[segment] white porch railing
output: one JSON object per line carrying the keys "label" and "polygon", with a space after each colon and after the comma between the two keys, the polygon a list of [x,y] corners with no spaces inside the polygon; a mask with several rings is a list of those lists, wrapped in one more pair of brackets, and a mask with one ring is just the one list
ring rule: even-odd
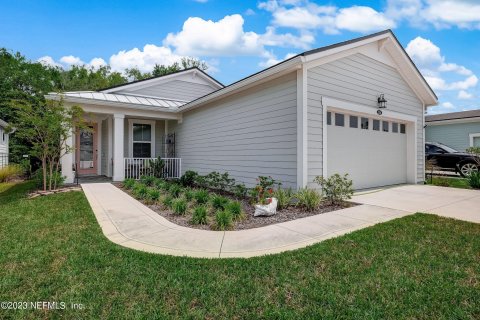
{"label": "white porch railing", "polygon": [[[152,176],[157,174],[152,166],[157,159],[158,158],[124,158],[125,178],[140,179],[141,176]],[[167,179],[172,178],[180,178],[181,174],[181,158],[162,158],[164,165],[163,169],[161,173],[162,177]]]}

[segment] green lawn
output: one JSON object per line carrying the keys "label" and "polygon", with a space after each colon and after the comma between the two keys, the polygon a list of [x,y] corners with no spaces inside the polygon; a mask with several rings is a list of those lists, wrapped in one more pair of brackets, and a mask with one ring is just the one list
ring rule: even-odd
{"label": "green lawn", "polygon": [[37,319],[42,318],[90,319],[205,318],[212,319],[231,318],[244,319],[265,318],[318,319],[322,318],[381,319],[407,318],[414,319],[480,319],[480,225],[436,217],[432,215],[418,214],[372,227],[300,250],[277,255],[250,259],[209,260],[173,257],[144,253],[121,247],[110,242],[104,237],[82,192],[73,192],[27,200],[22,196],[32,184],[20,184],[0,193],[0,301],[53,301],[82,304],[85,308],[81,311],[70,309],[54,311],[0,310],[0,319],[11,318]]}
{"label": "green lawn", "polygon": [[451,187],[456,188],[471,189],[467,179],[458,177],[437,176],[433,176],[433,178],[432,179],[429,175],[427,178],[427,184],[430,184],[438,186]]}

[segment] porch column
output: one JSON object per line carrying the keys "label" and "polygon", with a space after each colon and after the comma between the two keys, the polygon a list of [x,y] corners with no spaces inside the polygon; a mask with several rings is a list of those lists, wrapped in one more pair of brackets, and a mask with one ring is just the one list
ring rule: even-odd
{"label": "porch column", "polygon": [[114,120],[113,127],[114,125],[113,136],[113,181],[123,181],[125,173],[124,170],[124,122],[125,114],[114,114],[113,116]]}
{"label": "porch column", "polygon": [[[69,134],[63,146],[62,147],[62,153],[63,155],[60,160],[61,164],[61,175],[65,177],[65,183],[74,183],[74,178],[73,165],[74,161],[73,159],[74,155],[72,151],[73,151],[73,133],[71,129],[70,128]],[[66,151],[67,147],[69,149],[67,153]]]}

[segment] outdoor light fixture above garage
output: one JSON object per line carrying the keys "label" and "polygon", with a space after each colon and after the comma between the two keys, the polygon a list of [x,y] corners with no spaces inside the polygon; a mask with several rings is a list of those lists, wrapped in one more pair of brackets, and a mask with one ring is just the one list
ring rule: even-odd
{"label": "outdoor light fixture above garage", "polygon": [[384,94],[380,94],[380,97],[379,95],[377,102],[378,100],[378,107],[381,109],[386,108],[387,102],[387,101],[384,96]]}

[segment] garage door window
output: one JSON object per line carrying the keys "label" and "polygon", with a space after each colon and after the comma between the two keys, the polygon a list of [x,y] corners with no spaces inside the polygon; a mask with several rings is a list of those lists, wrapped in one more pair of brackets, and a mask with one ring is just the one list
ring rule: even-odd
{"label": "garage door window", "polygon": [[340,126],[342,127],[344,126],[345,118],[344,114],[336,113],[335,114],[335,124],[336,126]]}
{"label": "garage door window", "polygon": [[367,118],[362,117],[361,120],[361,129],[363,129],[368,130],[369,128],[369,119]]}
{"label": "garage door window", "polygon": [[398,133],[398,123],[393,122],[392,125],[392,132],[394,133]]}
{"label": "garage door window", "polygon": [[400,124],[400,133],[405,134],[406,132],[406,128],[405,124]]}
{"label": "garage door window", "polygon": [[378,131],[380,130],[380,120],[375,120],[374,118],[373,123],[373,130]]}
{"label": "garage door window", "polygon": [[331,125],[331,112],[327,112],[327,125]]}
{"label": "garage door window", "polygon": [[384,132],[389,132],[389,122],[387,121],[382,121],[382,128]]}
{"label": "garage door window", "polygon": [[349,124],[350,128],[358,128],[358,117],[356,116],[350,116],[349,119]]}

